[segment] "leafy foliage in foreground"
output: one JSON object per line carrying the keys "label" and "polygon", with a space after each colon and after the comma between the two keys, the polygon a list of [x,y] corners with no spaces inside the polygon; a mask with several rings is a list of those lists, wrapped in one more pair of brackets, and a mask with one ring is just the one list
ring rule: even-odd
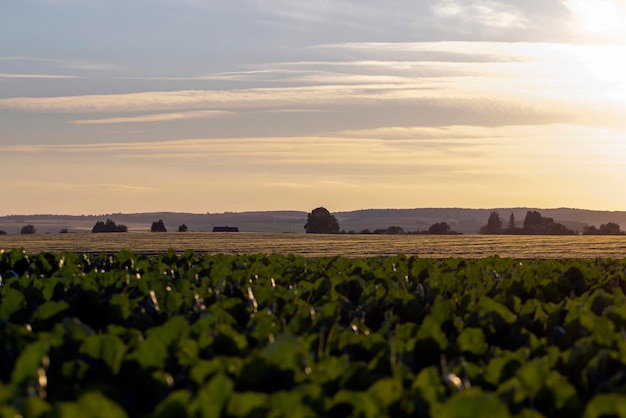
{"label": "leafy foliage in foreground", "polygon": [[0,416],[47,417],[99,416],[114,417],[137,416],[176,417],[190,416],[267,417],[361,416],[518,417],[624,415],[626,410],[626,260],[516,260],[495,258],[432,260],[401,256],[361,259],[331,258],[309,259],[288,255],[210,256],[168,253],[150,257],[123,251],[113,255],[92,256],[67,253],[44,253],[30,257],[15,249],[0,255]]}

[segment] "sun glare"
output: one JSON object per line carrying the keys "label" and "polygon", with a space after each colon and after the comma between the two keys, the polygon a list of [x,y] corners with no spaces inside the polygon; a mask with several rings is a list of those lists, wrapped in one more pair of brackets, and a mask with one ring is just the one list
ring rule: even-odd
{"label": "sun glare", "polygon": [[586,0],[570,0],[568,4],[570,8],[574,13],[578,21],[579,30],[586,33],[601,34],[610,34],[614,32],[622,32],[626,24],[626,17],[623,10],[613,1],[609,0],[596,0],[592,1]]}
{"label": "sun glare", "polygon": [[584,58],[587,62],[586,67],[587,76],[591,78],[597,88],[596,92],[600,97],[611,101],[626,102],[626,46],[599,46],[587,48],[589,55]]}

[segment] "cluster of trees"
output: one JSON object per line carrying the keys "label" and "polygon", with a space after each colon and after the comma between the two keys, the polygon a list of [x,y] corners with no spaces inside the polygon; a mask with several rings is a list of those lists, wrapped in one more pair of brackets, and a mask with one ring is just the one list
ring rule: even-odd
{"label": "cluster of trees", "polygon": [[150,232],[167,232],[167,230],[163,220],[158,220],[160,221],[153,222],[151,228]]}
{"label": "cluster of trees", "polygon": [[[492,211],[489,216],[487,224],[480,229],[480,234],[518,234],[541,235],[570,235],[577,234],[579,231],[574,231],[557,222],[552,218],[542,216],[539,211],[527,211],[522,227],[517,227],[515,218],[512,212],[505,227],[501,218],[497,211]],[[625,234],[616,223],[610,222],[602,225],[598,229],[594,226],[585,226],[582,232],[583,235],[621,235]]]}
{"label": "cluster of trees", "polygon": [[[325,207],[318,207],[308,214],[306,223],[304,226],[305,232],[310,233],[335,234],[341,232],[339,224],[336,218]],[[427,231],[417,232],[421,234],[434,234],[438,235],[453,234],[460,234],[454,231],[446,222],[439,222],[430,226]],[[399,226],[391,226],[384,230],[377,230],[373,232],[375,234],[389,234],[394,235],[407,233]],[[363,229],[360,234],[368,234],[373,233],[369,229]],[[407,232],[411,234],[416,232]]]}
{"label": "cluster of trees", "polygon": [[585,226],[583,229],[583,235],[625,235],[626,232],[622,231],[618,223],[608,222],[610,223],[600,225],[599,229],[594,226]]}
{"label": "cluster of trees", "polygon": [[[107,219],[107,222],[98,221],[91,230],[95,233],[102,232],[127,232],[128,230],[127,226],[123,225],[117,225],[112,219]],[[167,232],[167,229],[165,225],[163,220],[159,220],[152,223],[150,231],[153,232]],[[186,224],[181,224],[178,228],[178,232],[187,232],[188,228]]]}
{"label": "cluster of trees", "polygon": [[405,232],[401,227],[397,226],[390,226],[384,234],[410,234],[433,235],[459,235],[462,233],[454,231],[450,225],[446,222],[437,222],[428,227],[426,231],[413,232],[411,231]]}
{"label": "cluster of trees", "polygon": [[127,232],[128,229],[127,226],[121,224],[117,225],[113,220],[107,218],[106,222],[98,221],[92,229],[92,233],[104,233],[123,232]]}
{"label": "cluster of trees", "polygon": [[[36,233],[36,229],[33,225],[29,224],[24,226],[20,229],[20,234],[34,234]],[[7,232],[3,230],[0,230],[0,235],[7,235]]]}
{"label": "cluster of trees", "polygon": [[[452,235],[461,234],[461,233],[454,231],[450,225],[446,222],[438,222],[431,225],[427,230],[423,231],[416,232],[412,231],[404,231],[403,227],[397,226],[391,226],[385,230],[377,230],[372,233],[379,234],[386,234],[390,235],[403,234],[412,234],[435,235]],[[370,233],[368,229],[361,231],[361,233]]]}
{"label": "cluster of trees", "polygon": [[445,222],[439,222],[430,226],[428,230],[421,233],[423,234],[446,235],[450,235],[461,234],[451,229],[450,225]]}
{"label": "cluster of trees", "polygon": [[29,224],[24,226],[20,229],[20,234],[34,234],[36,233],[36,229],[33,225]]}
{"label": "cluster of trees", "polygon": [[[111,219],[107,219],[105,222],[101,221],[96,222],[91,231],[93,233],[127,232],[129,228],[125,225],[117,224]],[[152,232],[167,232],[167,229],[162,219],[153,223],[150,230]],[[29,224],[23,226],[20,230],[20,234],[36,234],[36,230],[35,226]],[[178,232],[188,232],[188,225],[182,224],[178,226]],[[68,229],[64,228],[59,231],[59,233],[69,233]],[[0,235],[7,235],[6,231],[0,229]]]}
{"label": "cluster of trees", "polygon": [[[167,229],[163,221],[164,220],[161,220],[153,222],[150,231],[153,232],[167,232]],[[178,232],[188,232],[188,226],[184,224],[182,224],[178,226]]]}
{"label": "cluster of trees", "polygon": [[522,227],[517,227],[515,218],[512,212],[505,228],[501,219],[498,211],[492,211],[488,219],[487,224],[480,229],[480,234],[517,234],[540,235],[572,235],[577,233],[561,224],[557,222],[552,218],[542,216],[539,211],[527,211]]}

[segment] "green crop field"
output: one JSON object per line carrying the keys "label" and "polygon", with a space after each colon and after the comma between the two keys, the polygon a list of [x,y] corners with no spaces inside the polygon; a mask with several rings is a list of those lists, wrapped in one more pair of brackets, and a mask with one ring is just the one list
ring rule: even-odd
{"label": "green crop field", "polygon": [[316,257],[271,254],[235,255],[166,252],[149,256],[126,251],[97,255],[46,252],[31,254],[16,250],[0,253],[0,417],[8,417],[286,417],[427,417],[593,417],[626,416],[626,259],[581,259],[527,260],[493,257],[478,259],[427,259],[402,255],[370,258]]}

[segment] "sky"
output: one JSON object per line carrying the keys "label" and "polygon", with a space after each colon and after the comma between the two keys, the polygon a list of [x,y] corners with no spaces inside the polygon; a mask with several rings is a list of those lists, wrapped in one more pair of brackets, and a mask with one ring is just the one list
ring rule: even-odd
{"label": "sky", "polygon": [[532,207],[545,208],[564,207],[626,211],[626,0],[0,0],[0,191],[0,214],[93,214],[166,211],[205,213],[265,210],[311,210],[319,205],[337,211],[377,208],[461,207],[472,208]]}

